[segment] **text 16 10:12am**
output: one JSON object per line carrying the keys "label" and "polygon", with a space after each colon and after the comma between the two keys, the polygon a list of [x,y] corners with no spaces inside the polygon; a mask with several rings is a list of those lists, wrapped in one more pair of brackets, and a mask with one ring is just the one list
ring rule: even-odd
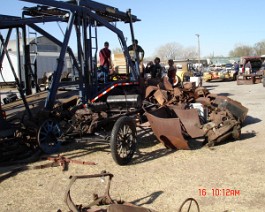
{"label": "text 16 10:12am", "polygon": [[239,196],[240,194],[240,190],[232,189],[217,188],[213,188],[208,190],[203,188],[204,189],[198,189],[200,197],[201,196],[210,196],[208,195],[215,196]]}

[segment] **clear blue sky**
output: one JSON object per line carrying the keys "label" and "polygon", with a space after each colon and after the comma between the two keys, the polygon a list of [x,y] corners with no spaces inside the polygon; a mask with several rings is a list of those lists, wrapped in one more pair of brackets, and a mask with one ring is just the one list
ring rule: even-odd
{"label": "clear blue sky", "polygon": [[[240,44],[253,46],[257,42],[265,40],[265,29],[263,25],[263,20],[265,5],[265,0],[196,0],[141,0],[99,0],[97,1],[115,7],[122,11],[125,11],[130,8],[133,14],[142,20],[134,24],[135,35],[138,40],[140,45],[144,48],[147,56],[155,56],[156,49],[167,43],[176,42],[180,44],[184,47],[192,47],[197,48],[197,38],[195,34],[200,34],[200,42],[201,56],[209,56],[210,54],[227,56],[229,51],[233,49],[235,45]],[[27,3],[16,0],[3,1],[0,10],[0,14],[21,16],[21,7],[33,5]],[[106,39],[110,42],[110,48],[114,48],[119,47],[116,36],[105,30],[99,30],[99,45],[101,46]],[[123,24],[118,24],[124,31],[126,38],[129,34],[129,28],[125,29]],[[57,24],[56,29],[52,29],[53,32],[58,33],[58,37],[62,36]],[[128,44],[132,43],[129,38]]]}

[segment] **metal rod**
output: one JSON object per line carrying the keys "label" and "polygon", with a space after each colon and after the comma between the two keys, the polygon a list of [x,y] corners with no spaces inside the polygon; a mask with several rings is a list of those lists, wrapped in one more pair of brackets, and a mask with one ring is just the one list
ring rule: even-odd
{"label": "metal rod", "polygon": [[[30,119],[32,118],[32,114],[30,110],[24,94],[23,92],[23,88],[22,90],[21,85],[16,73],[9,54],[7,49],[5,45],[3,45],[3,49],[9,62],[11,69],[12,72],[14,76],[17,87],[25,107]],[[4,40],[2,34],[0,34],[0,39],[2,43],[3,44],[4,44]]]}

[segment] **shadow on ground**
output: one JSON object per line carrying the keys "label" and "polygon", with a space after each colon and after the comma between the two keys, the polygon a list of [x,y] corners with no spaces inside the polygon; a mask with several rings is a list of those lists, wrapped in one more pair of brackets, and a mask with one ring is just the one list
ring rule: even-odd
{"label": "shadow on ground", "polygon": [[[143,128],[137,131],[137,138],[138,142],[137,149],[131,162],[131,164],[135,164],[142,163],[159,158],[172,153],[176,151],[176,150],[167,149],[162,146],[158,149],[156,149],[150,152],[145,151],[145,149],[152,147],[160,143],[156,138],[153,133],[151,128],[147,127],[148,128]],[[69,159],[79,158],[96,152],[102,152],[111,153],[109,141],[106,141],[97,137],[92,138],[83,138],[78,141],[71,142],[67,145],[63,145],[60,151],[63,155]],[[77,149],[79,151],[73,151]]]}
{"label": "shadow on ground", "polygon": [[162,191],[156,191],[158,192],[153,192],[153,193],[149,195],[138,199],[131,202],[133,204],[140,206],[147,204],[151,204],[164,192]]}
{"label": "shadow on ground", "polygon": [[244,126],[253,124],[258,123],[263,120],[260,119],[255,117],[249,116],[247,116],[244,121],[242,126],[244,127]]}
{"label": "shadow on ground", "polygon": [[151,128],[143,128],[137,132],[138,142],[139,140],[138,147],[142,149],[143,148],[148,148],[155,145],[159,143],[159,141],[158,141],[153,133],[153,132]]}
{"label": "shadow on ground", "polygon": [[219,143],[217,143],[213,146],[220,146],[233,142],[239,142],[255,137],[257,133],[254,131],[250,131],[252,132],[248,132],[242,133],[239,140],[234,140],[232,137],[227,139],[228,140],[223,141]]}
{"label": "shadow on ground", "polygon": [[[60,153],[61,153],[66,157],[70,159],[76,158],[84,156],[97,152],[103,152],[110,153],[110,145],[108,141],[102,140],[98,138],[83,138],[78,141],[74,141],[70,143],[63,145],[61,149],[60,148]],[[74,151],[77,150],[79,151]]]}
{"label": "shadow on ground", "polygon": [[137,164],[146,162],[157,159],[162,157],[173,153],[177,151],[176,150],[168,149],[162,147],[161,149],[158,149],[151,152],[143,152],[138,150],[135,154],[134,158],[133,159],[132,164]]}
{"label": "shadow on ground", "polygon": [[205,85],[207,86],[203,85],[203,87],[210,91],[211,90],[215,90],[213,89],[219,86],[220,85]]}
{"label": "shadow on ground", "polygon": [[228,97],[229,96],[234,96],[230,93],[218,93],[218,96],[224,96]]}
{"label": "shadow on ground", "polygon": [[154,150],[150,152],[146,152],[145,149],[159,144],[160,143],[157,139],[155,135],[153,133],[151,128],[146,128],[139,131],[138,132],[138,141],[139,141],[137,150],[135,153],[135,155],[132,162],[133,164],[137,164],[146,162],[157,159],[172,153],[176,152],[176,150],[168,149],[162,145],[161,145],[159,149]]}
{"label": "shadow on ground", "polygon": [[240,141],[248,139],[255,137],[257,133],[255,131],[247,132],[249,131],[246,132],[241,134],[240,140],[237,141]]}

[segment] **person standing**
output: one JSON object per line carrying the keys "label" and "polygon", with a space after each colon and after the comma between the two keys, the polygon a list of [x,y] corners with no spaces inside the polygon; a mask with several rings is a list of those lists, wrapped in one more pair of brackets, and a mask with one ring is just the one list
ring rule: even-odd
{"label": "person standing", "polygon": [[237,76],[239,72],[239,63],[235,62],[234,63],[234,70],[235,72],[233,76],[233,80],[236,80],[237,78]]}
{"label": "person standing", "polygon": [[151,67],[150,74],[151,72],[151,78],[160,80],[162,76],[163,72],[163,68],[160,63],[160,59],[161,58],[157,57],[154,59],[154,63]]}
{"label": "person standing", "polygon": [[140,62],[143,60],[145,52],[144,52],[143,48],[139,45],[138,44],[138,40],[135,39],[134,42],[134,44],[133,44],[128,47],[128,51],[132,51],[135,50],[138,55]]}
{"label": "person standing", "polygon": [[174,85],[174,84],[176,80],[176,68],[174,66],[174,61],[171,59],[169,59],[168,62],[169,67],[167,73],[168,79],[171,84]]}
{"label": "person standing", "polygon": [[111,57],[111,50],[109,50],[109,43],[106,41],[104,44],[104,48],[101,49],[99,53],[100,67],[101,71],[105,72],[104,73],[104,79],[106,83],[108,77],[109,71],[110,68],[112,64]]}
{"label": "person standing", "polygon": [[[245,69],[246,75],[248,73],[249,75],[252,71],[252,66],[249,60],[245,65]],[[247,70],[248,67],[248,72]]]}
{"label": "person standing", "polygon": [[129,46],[128,45],[128,50],[133,61],[135,62],[135,60],[138,56],[139,62],[140,74],[141,74],[143,78],[144,76],[144,68],[143,61],[145,52],[144,52],[143,48],[139,45],[138,44],[138,40],[135,39],[133,44]]}

